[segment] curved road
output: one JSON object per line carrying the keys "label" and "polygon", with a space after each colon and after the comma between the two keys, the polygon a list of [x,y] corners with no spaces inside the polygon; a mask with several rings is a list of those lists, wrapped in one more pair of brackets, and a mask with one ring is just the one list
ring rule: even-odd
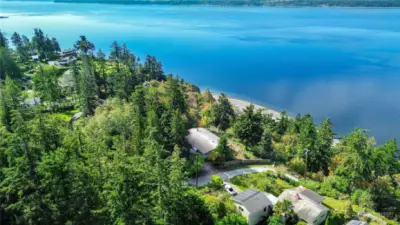
{"label": "curved road", "polygon": [[[270,171],[276,172],[275,169],[266,167],[265,167],[244,168],[227,171],[220,171],[216,169],[210,164],[206,163],[203,168],[199,175],[198,180],[198,186],[202,186],[206,185],[211,182],[210,181],[212,175],[218,175],[223,178],[224,181],[227,182],[232,178],[239,175],[251,173],[256,173]],[[196,180],[196,178],[189,179],[189,184],[195,186],[196,184]]]}

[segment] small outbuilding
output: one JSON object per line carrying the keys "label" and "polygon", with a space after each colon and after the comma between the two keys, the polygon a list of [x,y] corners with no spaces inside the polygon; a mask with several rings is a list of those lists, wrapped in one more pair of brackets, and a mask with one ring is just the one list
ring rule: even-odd
{"label": "small outbuilding", "polygon": [[189,135],[185,137],[188,142],[192,147],[192,152],[198,152],[204,155],[205,157],[218,146],[220,138],[216,135],[208,130],[204,128],[191,128],[193,129],[189,129]]}

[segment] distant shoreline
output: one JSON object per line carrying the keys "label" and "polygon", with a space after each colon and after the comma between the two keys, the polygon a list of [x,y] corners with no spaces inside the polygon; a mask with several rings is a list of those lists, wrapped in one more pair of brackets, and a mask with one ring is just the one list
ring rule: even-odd
{"label": "distant shoreline", "polygon": [[400,1],[394,0],[379,1],[373,0],[366,0],[362,1],[354,0],[339,0],[335,1],[327,0],[274,0],[276,1],[270,0],[263,1],[255,0],[179,0],[181,1],[175,0],[54,0],[55,3],[84,3],[107,4],[132,5],[166,5],[185,6],[183,5],[192,6],[209,6],[250,7],[272,7],[295,8],[400,8]]}

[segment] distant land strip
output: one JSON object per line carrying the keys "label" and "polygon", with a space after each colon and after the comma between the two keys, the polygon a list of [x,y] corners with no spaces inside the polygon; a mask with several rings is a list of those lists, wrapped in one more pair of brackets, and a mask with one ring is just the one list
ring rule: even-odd
{"label": "distant land strip", "polygon": [[231,6],[268,6],[291,7],[400,7],[400,0],[54,0],[54,2],[71,3],[94,3],[117,4],[138,4],[136,5],[145,4],[172,5],[208,5]]}

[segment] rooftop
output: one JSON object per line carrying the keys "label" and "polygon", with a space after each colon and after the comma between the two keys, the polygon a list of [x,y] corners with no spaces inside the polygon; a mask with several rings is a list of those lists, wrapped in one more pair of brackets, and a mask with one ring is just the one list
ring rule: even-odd
{"label": "rooftop", "polygon": [[311,190],[307,189],[304,190],[299,193],[302,195],[303,195],[312,200],[315,202],[320,203],[325,199],[324,197]]}
{"label": "rooftop", "polygon": [[204,154],[206,154],[211,151],[215,149],[218,145],[219,141],[219,137],[214,134],[206,129],[202,128],[193,128],[189,130],[189,134],[186,138],[189,143],[199,151]]}
{"label": "rooftop", "polygon": [[233,197],[233,200],[237,203],[244,206],[250,214],[253,213],[257,212],[269,206],[273,206],[273,204],[269,198],[267,197],[269,193],[265,193],[251,188]]}
{"label": "rooftop", "polygon": [[327,214],[326,213],[330,210],[321,204],[324,197],[319,195],[311,190],[309,190],[301,186],[294,188],[290,189],[286,189],[279,197],[279,201],[287,200],[291,201],[294,208],[293,209],[294,211],[299,217],[307,222],[312,224],[317,217],[323,213]]}
{"label": "rooftop", "polygon": [[368,223],[366,222],[356,220],[352,220],[350,221],[345,225],[368,225]]}

